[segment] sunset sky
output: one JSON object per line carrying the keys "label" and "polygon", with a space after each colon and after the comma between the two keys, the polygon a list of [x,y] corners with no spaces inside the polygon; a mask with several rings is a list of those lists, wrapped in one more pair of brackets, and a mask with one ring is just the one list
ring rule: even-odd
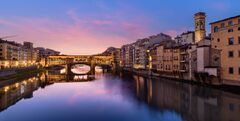
{"label": "sunset sky", "polygon": [[[130,43],[136,41],[136,39],[145,37],[162,32],[174,36],[185,31],[194,29],[193,18],[193,14],[199,11],[207,12],[207,23],[209,23],[224,18],[234,16],[240,14],[240,0],[1,0],[0,7],[0,37],[10,35],[19,35],[9,39],[20,43],[24,41],[29,41],[34,43],[35,47],[40,46],[50,48],[61,51],[64,54],[91,54],[100,53],[110,46],[120,47],[124,44]],[[207,27],[209,30],[209,25]]]}

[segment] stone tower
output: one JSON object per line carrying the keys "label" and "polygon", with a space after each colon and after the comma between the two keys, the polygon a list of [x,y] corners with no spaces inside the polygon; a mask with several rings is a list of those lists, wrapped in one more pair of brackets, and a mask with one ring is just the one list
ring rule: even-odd
{"label": "stone tower", "polygon": [[195,43],[197,43],[202,40],[206,37],[206,31],[205,27],[206,15],[204,12],[198,12],[197,14],[196,12],[194,19],[195,17]]}

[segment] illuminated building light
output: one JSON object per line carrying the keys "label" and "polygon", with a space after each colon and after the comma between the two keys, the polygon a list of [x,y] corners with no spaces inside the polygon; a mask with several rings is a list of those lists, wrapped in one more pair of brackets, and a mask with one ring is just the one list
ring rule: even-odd
{"label": "illuminated building light", "polygon": [[9,87],[7,85],[5,88],[4,86],[4,90],[6,93],[9,89]]}
{"label": "illuminated building light", "polygon": [[15,86],[16,87],[18,88],[19,87],[19,83],[16,83]]}
{"label": "illuminated building light", "polygon": [[28,83],[25,81],[21,82],[25,85]]}

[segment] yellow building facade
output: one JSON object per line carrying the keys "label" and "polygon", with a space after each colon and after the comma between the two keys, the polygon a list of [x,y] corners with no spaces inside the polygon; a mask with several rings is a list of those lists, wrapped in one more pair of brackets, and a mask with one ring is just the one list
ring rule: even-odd
{"label": "yellow building facade", "polygon": [[157,70],[160,72],[165,72],[169,73],[178,72],[180,71],[180,48],[176,47],[177,48],[169,47],[171,48],[167,48],[163,46],[160,46],[156,47],[157,54],[156,56],[157,58],[157,62],[159,62],[155,65],[157,65]]}
{"label": "yellow building facade", "polygon": [[212,48],[220,49],[221,51],[221,77],[223,81],[223,82],[232,84],[230,83],[240,82],[240,15],[234,17],[228,18],[218,21],[211,23],[211,30],[212,38],[211,36],[212,41],[211,42]]}

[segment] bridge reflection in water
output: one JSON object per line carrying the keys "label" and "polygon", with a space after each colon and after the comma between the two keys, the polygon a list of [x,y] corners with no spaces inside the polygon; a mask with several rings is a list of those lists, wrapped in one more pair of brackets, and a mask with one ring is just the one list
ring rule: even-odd
{"label": "bridge reflection in water", "polygon": [[43,74],[42,77],[44,79],[48,81],[49,82],[75,82],[90,81],[94,80],[96,76],[105,72],[108,72],[108,70],[107,68],[103,68],[100,66],[96,66],[94,69],[94,74],[88,72],[92,71],[88,65],[81,64],[77,64],[71,68],[72,73],[71,74],[67,73],[65,68],[57,70],[50,70]]}

